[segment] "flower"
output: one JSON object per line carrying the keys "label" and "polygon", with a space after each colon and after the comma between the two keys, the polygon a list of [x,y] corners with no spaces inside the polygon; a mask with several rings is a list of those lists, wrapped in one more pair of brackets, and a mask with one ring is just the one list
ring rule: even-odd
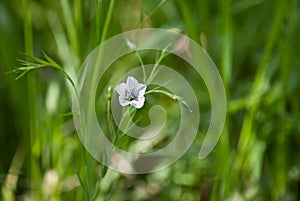
{"label": "flower", "polygon": [[126,83],[121,83],[115,87],[115,91],[119,94],[119,102],[121,106],[125,106],[130,105],[134,106],[135,108],[139,108],[143,107],[145,100],[144,93],[145,95],[146,87],[148,87],[144,84],[138,83],[138,82],[134,77],[130,76],[128,76]]}

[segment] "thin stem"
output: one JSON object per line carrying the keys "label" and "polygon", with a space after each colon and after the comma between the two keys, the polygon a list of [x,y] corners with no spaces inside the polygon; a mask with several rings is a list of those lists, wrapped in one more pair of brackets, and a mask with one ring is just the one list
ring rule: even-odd
{"label": "thin stem", "polygon": [[89,199],[89,197],[84,184],[82,178],[81,178],[78,170],[75,164],[74,159],[71,160],[71,161],[73,169],[73,171],[74,171],[79,182],[81,187],[81,189],[84,195],[85,199],[86,200],[88,201]]}
{"label": "thin stem", "polygon": [[151,90],[145,92],[145,94],[149,94],[160,88],[173,81],[173,79],[170,80],[158,86]]}
{"label": "thin stem", "polygon": [[179,96],[166,91],[157,89],[153,89],[153,90],[147,92],[146,94],[155,93],[159,93],[167,96],[172,99],[177,101],[187,108],[185,109],[188,109],[191,113],[192,111],[192,110],[190,106],[188,104],[184,99],[184,98]]}
{"label": "thin stem", "polygon": [[129,114],[129,112],[132,107],[131,104],[126,110],[121,119],[116,133],[117,133],[117,136],[120,132],[120,128],[123,124],[125,119],[124,116],[125,118],[125,114],[126,116],[128,112]]}
{"label": "thin stem", "polygon": [[153,68],[147,81],[146,80],[146,85],[150,83],[151,83],[155,76],[154,76],[157,69],[159,65],[162,61],[169,53],[168,51],[167,53],[167,49],[170,45],[169,43],[169,45],[165,47],[159,57],[155,63],[154,67]]}
{"label": "thin stem", "polygon": [[194,18],[193,17],[192,13],[189,7],[188,1],[176,0],[178,1],[174,1],[178,4],[178,8],[179,8],[183,18],[185,25],[185,30],[191,38],[197,42],[199,42],[199,38],[197,34],[197,30],[196,30],[198,26],[196,25],[194,20],[190,20]]}
{"label": "thin stem", "polygon": [[98,45],[99,41],[100,43],[100,38],[101,24],[102,16],[100,11],[102,7],[103,4],[101,3],[103,3],[102,0],[97,0],[96,3],[96,19],[95,34],[96,38],[95,36],[96,43],[94,43]]}
{"label": "thin stem", "polygon": [[105,22],[101,38],[101,43],[104,42],[104,41],[106,38],[108,30],[112,16],[113,11],[115,2],[115,0],[111,0],[109,6]]}
{"label": "thin stem", "polygon": [[61,1],[62,11],[67,28],[67,33],[70,40],[71,45],[77,58],[80,58],[80,48],[78,42],[78,33],[75,24],[74,19],[72,15],[71,8],[68,0],[63,0]]}
{"label": "thin stem", "polygon": [[128,122],[127,123],[127,124],[124,129],[125,134],[126,133],[130,130],[129,129],[131,122],[132,122],[137,110],[135,110],[130,117]]}
{"label": "thin stem", "polygon": [[140,55],[136,50],[136,45],[133,43],[128,39],[126,39],[127,46],[132,50],[134,50],[135,54],[137,57],[142,67],[143,77],[143,81],[145,84],[146,80],[146,73],[144,64]]}
{"label": "thin stem", "polygon": [[162,6],[169,0],[161,0],[163,1],[159,1],[161,2],[151,11],[149,15],[148,14],[140,24],[139,27],[143,27],[143,26],[148,19]]}
{"label": "thin stem", "polygon": [[[28,99],[28,108],[29,130],[29,135],[28,140],[30,157],[29,167],[30,171],[30,175],[33,180],[39,183],[41,182],[41,178],[40,172],[34,170],[38,170],[34,155],[35,153],[31,147],[35,144],[39,145],[38,124],[37,109],[36,107],[37,93],[35,76],[34,75],[31,77],[27,77]],[[23,18],[24,34],[24,40],[25,44],[24,45],[26,54],[33,54],[33,43],[32,22],[30,0],[23,0],[23,8],[24,14]],[[31,191],[31,197],[35,200],[41,200],[41,195],[37,193],[35,194]]]}
{"label": "thin stem", "polygon": [[112,135],[112,137],[113,143],[116,139],[116,134],[112,124],[111,108],[111,101],[112,91],[111,87],[108,87],[107,94],[106,93],[107,105],[107,119],[109,130]]}
{"label": "thin stem", "polygon": [[146,83],[146,73],[144,64],[141,57],[137,51],[135,51],[135,53],[142,67],[143,77],[143,82]]}

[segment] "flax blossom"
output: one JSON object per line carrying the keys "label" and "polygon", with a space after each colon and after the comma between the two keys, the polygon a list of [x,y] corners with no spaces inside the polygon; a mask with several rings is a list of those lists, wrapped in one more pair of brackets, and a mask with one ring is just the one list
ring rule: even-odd
{"label": "flax blossom", "polygon": [[144,93],[145,95],[146,87],[148,87],[144,84],[139,83],[134,77],[130,76],[128,76],[126,83],[121,83],[115,87],[115,91],[119,94],[119,102],[121,106],[125,106],[130,105],[134,106],[136,108],[142,108],[144,104],[145,100]]}

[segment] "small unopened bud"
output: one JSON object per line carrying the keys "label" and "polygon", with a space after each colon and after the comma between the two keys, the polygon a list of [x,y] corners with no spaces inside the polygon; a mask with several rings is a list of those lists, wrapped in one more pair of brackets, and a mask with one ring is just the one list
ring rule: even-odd
{"label": "small unopened bud", "polygon": [[106,99],[110,100],[112,96],[112,89],[110,85],[107,89],[106,95]]}

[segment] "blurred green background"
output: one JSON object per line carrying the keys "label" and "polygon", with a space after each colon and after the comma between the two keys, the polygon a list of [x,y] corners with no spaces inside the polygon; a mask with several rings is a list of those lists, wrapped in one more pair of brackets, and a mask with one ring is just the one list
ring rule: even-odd
{"label": "blurred green background", "polygon": [[[300,93],[300,0],[294,0],[146,0],[63,0],[57,1],[43,0],[0,0],[0,176],[1,200],[186,200],[209,200],[214,201],[225,200],[300,201]],[[75,75],[88,53],[106,39],[122,32],[143,27],[149,27],[180,30],[205,48],[217,66],[222,77],[226,90],[228,103],[226,123],[223,134],[215,150],[204,160],[197,159],[204,133],[200,133],[190,150],[178,161],[170,167],[157,173],[141,175],[123,175],[110,170],[102,177],[100,171],[101,166],[83,148],[76,133],[70,113],[70,102],[64,78],[60,73],[50,68],[45,68],[32,72],[16,81],[16,75],[6,73],[21,65],[18,59],[25,59],[23,53],[41,58],[43,51],[61,65],[71,76]],[[191,84],[194,88],[200,81],[191,79]],[[209,121],[209,115],[204,117],[203,121]]]}

